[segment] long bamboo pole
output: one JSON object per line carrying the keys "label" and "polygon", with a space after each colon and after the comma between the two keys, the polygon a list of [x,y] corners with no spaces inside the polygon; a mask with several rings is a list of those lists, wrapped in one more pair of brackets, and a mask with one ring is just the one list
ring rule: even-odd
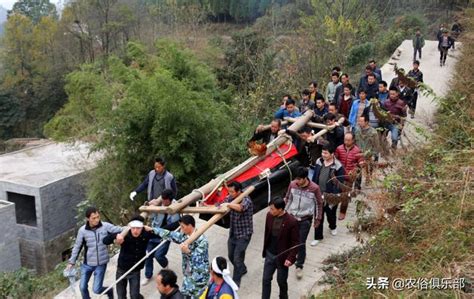
{"label": "long bamboo pole", "polygon": [[[207,222],[199,227],[185,242],[188,245],[195,241],[198,238],[213,225],[216,223],[226,215],[230,210],[230,208],[226,207],[224,208],[219,208],[224,211],[226,212],[219,214],[217,214],[213,215]],[[231,203],[235,204],[239,204],[243,199],[243,198],[247,196],[252,192],[254,191],[255,187],[253,186],[249,186],[246,190],[242,192],[239,196],[234,199]]]}
{"label": "long bamboo pole", "polygon": [[[267,150],[266,155],[261,157],[255,156],[249,158],[240,164],[217,178],[212,180],[203,186],[180,199],[177,203],[173,203],[167,208],[166,212],[171,214],[176,213],[203,197],[203,194],[208,194],[227,181],[233,179],[252,167],[274,151],[280,146],[289,140],[289,137],[285,135],[280,135],[267,145]],[[310,120],[314,113],[312,110],[307,110],[305,114],[297,119],[289,128],[290,130],[297,131],[303,127]]]}
{"label": "long bamboo pole", "polygon": [[[305,125],[308,127],[316,128],[321,129],[327,129],[328,126],[324,124],[321,123],[309,122]],[[295,123],[298,119],[299,118],[285,117],[285,120],[290,123]]]}
{"label": "long bamboo pole", "polygon": [[308,138],[308,142],[313,142],[318,138],[322,136],[328,132],[331,131],[339,125],[340,127],[345,120],[346,119],[342,117],[336,122],[339,124],[330,125],[332,126],[327,126],[327,128],[322,130],[316,134]]}
{"label": "long bamboo pole", "polygon": [[[200,207],[186,207],[180,210],[180,213],[190,214],[194,213],[205,214],[217,214],[224,213],[226,212],[222,209],[214,206],[204,206]],[[161,206],[143,206],[138,209],[141,211],[146,212],[163,213],[167,213],[167,207]]]}

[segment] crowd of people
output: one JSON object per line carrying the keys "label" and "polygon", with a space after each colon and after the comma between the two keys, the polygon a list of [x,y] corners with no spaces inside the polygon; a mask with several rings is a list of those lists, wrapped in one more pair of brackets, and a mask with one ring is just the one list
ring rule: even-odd
{"label": "crowd of people", "polygon": [[[276,196],[270,201],[265,223],[262,253],[264,260],[261,295],[265,299],[270,298],[273,277],[276,271],[280,298],[288,298],[288,268],[295,264],[297,280],[303,278],[306,253],[306,242],[313,227],[314,235],[309,243],[311,247],[317,247],[324,237],[324,221],[326,217],[331,237],[337,235],[337,222],[345,219],[350,200],[333,201],[329,199],[361,188],[363,170],[380,159],[381,153],[389,143],[394,151],[398,145],[407,115],[415,117],[419,84],[423,82],[423,74],[420,68],[421,55],[425,40],[418,29],[412,43],[414,51],[412,68],[408,73],[399,68],[397,76],[388,83],[384,80],[375,60],[370,60],[356,85],[352,83],[348,74],[335,67],[331,70],[324,94],[319,92],[317,81],[311,81],[306,89],[302,89],[300,99],[286,93],[269,127],[259,125],[249,141],[268,144],[281,134],[289,134],[298,153],[296,157],[300,164],[283,197]],[[234,181],[227,185],[228,197],[220,205],[230,210],[230,225],[227,243],[227,257],[217,256],[210,260],[208,239],[202,234],[195,241],[188,243],[188,239],[196,230],[195,218],[190,215],[151,213],[148,227],[143,217],[137,215],[129,223],[126,229],[101,221],[99,211],[93,207],[86,209],[86,224],[79,229],[68,267],[72,268],[77,262],[80,251],[85,251],[81,267],[80,290],[83,298],[90,298],[88,283],[94,273],[93,292],[99,294],[108,289],[103,284],[109,257],[107,246],[114,243],[120,246],[120,250],[116,272],[116,278],[126,275],[115,287],[118,298],[127,298],[127,285],[131,299],[144,298],[140,293],[140,286],[148,284],[154,276],[154,259],[161,267],[154,279],[161,298],[212,298],[225,299],[238,298],[238,291],[243,277],[247,272],[245,261],[246,251],[254,232],[253,221],[254,208],[252,200],[247,195],[239,204],[232,202],[243,193],[242,185]],[[166,168],[165,159],[157,158],[152,169],[137,188],[130,193],[130,199],[134,201],[138,193],[147,191],[147,205],[168,206],[174,202],[177,194],[177,185],[174,177]],[[332,127],[326,134],[315,136],[321,129],[307,125],[295,133],[281,123],[288,118],[296,118],[310,110],[314,112],[311,122]],[[179,244],[182,255],[182,285],[178,286],[176,273],[172,271],[166,256],[172,242]],[[441,67],[445,64],[447,50],[454,46],[454,41],[442,26],[438,35]],[[113,288],[109,288],[107,296],[113,298]],[[144,267],[145,278],[141,280],[141,271]],[[229,264],[234,267],[231,273]]]}

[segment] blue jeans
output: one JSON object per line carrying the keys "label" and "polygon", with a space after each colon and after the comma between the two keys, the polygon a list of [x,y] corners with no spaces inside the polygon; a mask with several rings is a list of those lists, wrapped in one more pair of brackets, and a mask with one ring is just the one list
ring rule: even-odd
{"label": "blue jeans", "polygon": [[387,127],[387,128],[390,132],[391,133],[392,147],[396,147],[398,143],[400,132],[399,125],[397,124],[389,124]]}
{"label": "blue jeans", "polygon": [[[168,266],[168,260],[166,257],[166,255],[169,249],[170,243],[170,241],[165,241],[165,242],[158,250],[154,252],[154,254],[148,257],[145,262],[145,277],[149,279],[153,276],[153,259],[155,258],[162,268],[164,268]],[[162,239],[160,238],[153,238],[155,239],[150,239],[147,246],[147,252],[149,252],[161,243]]]}
{"label": "blue jeans", "polygon": [[230,236],[228,240],[228,257],[230,261],[234,266],[233,279],[236,284],[240,287],[241,277],[247,272],[247,268],[244,262],[245,260],[245,253],[251,238],[251,236],[244,237],[238,239],[232,236]]}
{"label": "blue jeans", "polygon": [[[90,266],[82,263],[81,267],[80,290],[83,299],[90,299],[88,287],[88,283],[93,273],[94,274],[93,289],[94,294],[100,294],[106,289],[103,285],[104,276],[107,268],[107,264],[96,266]],[[109,298],[113,298],[113,289],[110,289],[107,294]]]}

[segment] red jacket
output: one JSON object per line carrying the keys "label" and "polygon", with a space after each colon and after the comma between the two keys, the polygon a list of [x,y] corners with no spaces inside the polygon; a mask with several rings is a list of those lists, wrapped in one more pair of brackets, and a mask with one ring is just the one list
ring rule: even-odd
{"label": "red jacket", "polygon": [[347,150],[346,146],[343,144],[336,148],[335,155],[337,159],[341,162],[345,170],[345,175],[349,174],[352,170],[354,170],[359,163],[363,161],[363,157],[362,153],[357,145],[355,145],[349,150]]}
{"label": "red jacket", "polygon": [[[298,248],[299,240],[299,234],[298,223],[296,219],[288,213],[286,213],[281,217],[284,217],[281,225],[279,234],[278,239],[278,265],[283,266],[285,261],[288,260],[293,263],[296,261],[296,257],[299,247]],[[262,255],[265,259],[267,249],[270,244],[272,232],[272,228],[274,216],[267,212],[265,227],[264,243]]]}

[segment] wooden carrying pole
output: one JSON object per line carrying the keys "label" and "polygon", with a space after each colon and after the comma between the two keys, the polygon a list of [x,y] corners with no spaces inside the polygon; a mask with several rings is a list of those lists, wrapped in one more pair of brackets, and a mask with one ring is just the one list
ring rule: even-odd
{"label": "wooden carrying pole", "polygon": [[[230,210],[231,209],[227,207],[225,208],[219,208],[224,211],[224,213],[216,214],[212,216],[209,220],[198,228],[185,242],[188,245],[195,241],[198,238],[213,225],[216,223],[226,215]],[[245,197],[249,195],[250,193],[254,191],[255,187],[253,186],[249,186],[246,190],[242,192],[239,196],[234,199],[231,203],[235,204],[239,204],[243,199]]]}
{"label": "wooden carrying pole", "polygon": [[[308,138],[308,142],[313,142],[318,138],[325,134],[329,131],[331,131],[339,125],[333,124],[335,125],[327,126],[327,128],[322,130],[316,134]],[[345,120],[345,118],[341,117],[337,122],[340,126]]]}
{"label": "wooden carrying pole", "polygon": [[[327,129],[328,126],[324,124],[321,123],[309,122],[305,125],[308,127],[322,129]],[[294,123],[299,119],[297,118],[285,117],[285,120],[290,123]]]}
{"label": "wooden carrying pole", "polygon": [[[193,213],[206,214],[214,214],[225,213],[225,210],[222,209],[214,206],[204,206],[200,207],[186,207],[180,210],[180,213],[189,214]],[[166,213],[167,213],[167,207],[161,206],[143,206],[138,210],[145,212]]]}
{"label": "wooden carrying pole", "polygon": [[[249,158],[245,161],[222,175],[212,180],[203,186],[196,190],[194,190],[190,193],[182,198],[176,203],[171,204],[166,210],[166,213],[173,214],[178,212],[195,202],[207,194],[211,193],[218,188],[225,182],[233,179],[252,167],[267,156],[269,155],[283,144],[289,140],[289,136],[285,134],[279,136],[267,145],[267,151],[265,155],[260,157],[258,156],[254,156]],[[312,110],[307,110],[305,114],[297,119],[288,129],[295,131],[297,131],[306,125],[306,123],[310,120],[314,113]]]}

